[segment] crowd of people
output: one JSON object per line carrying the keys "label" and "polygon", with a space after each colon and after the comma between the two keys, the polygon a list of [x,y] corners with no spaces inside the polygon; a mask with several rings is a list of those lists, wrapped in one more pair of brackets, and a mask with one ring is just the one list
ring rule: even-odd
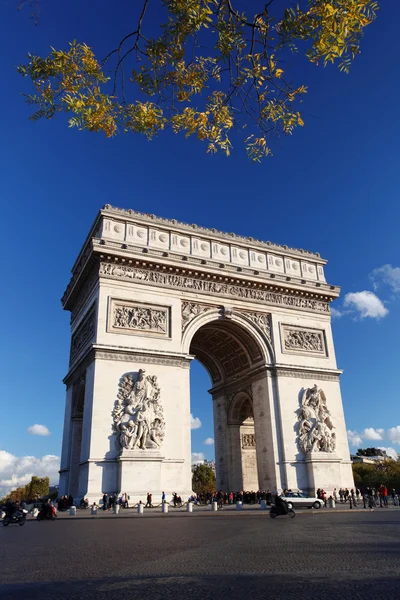
{"label": "crowd of people", "polygon": [[[352,507],[363,506],[364,508],[385,507],[390,503],[395,506],[399,506],[399,498],[394,488],[390,492],[386,486],[382,485],[375,489],[368,487],[362,491],[358,488],[350,489],[344,488],[334,489],[330,498],[341,503],[348,503]],[[206,505],[216,501],[220,509],[225,505],[232,505],[239,501],[245,504],[259,504],[263,499],[269,507],[273,504],[278,491],[264,490],[253,491],[225,492],[221,490],[214,492],[210,491],[192,495],[187,500],[198,505]],[[123,508],[129,508],[130,496],[126,493],[103,493],[102,506],[103,511],[112,510],[117,503]],[[74,503],[74,498],[70,495],[58,499],[58,511],[68,510]],[[327,507],[328,495],[324,489],[318,488],[316,495]],[[171,503],[175,507],[182,506],[182,498],[174,492],[171,499]],[[154,506],[152,493],[148,491],[144,506],[150,508]],[[83,497],[80,502],[79,506],[82,510],[89,508],[89,502],[87,498]],[[162,492],[160,500],[155,500],[156,504],[167,502],[166,493]],[[285,496],[293,490],[283,490],[281,495]]]}

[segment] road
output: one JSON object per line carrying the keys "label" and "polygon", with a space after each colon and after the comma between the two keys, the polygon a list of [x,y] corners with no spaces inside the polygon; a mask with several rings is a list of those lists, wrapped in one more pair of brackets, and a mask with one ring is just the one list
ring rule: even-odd
{"label": "road", "polygon": [[138,515],[65,517],[54,522],[27,522],[24,527],[12,526],[0,529],[0,545],[2,552],[0,567],[0,600],[50,599],[87,600],[165,600],[183,598],[193,600],[224,599],[257,600],[269,597],[301,600],[306,599],[392,599],[400,597],[400,510],[377,509],[373,512],[366,510],[343,512],[306,511],[298,513],[294,520],[283,516],[272,521],[266,512],[256,511],[162,515],[158,513],[144,518]]}

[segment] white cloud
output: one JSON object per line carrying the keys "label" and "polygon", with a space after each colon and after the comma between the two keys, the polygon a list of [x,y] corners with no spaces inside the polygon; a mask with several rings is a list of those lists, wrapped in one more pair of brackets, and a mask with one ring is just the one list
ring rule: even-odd
{"label": "white cloud", "polygon": [[378,319],[385,317],[389,312],[382,302],[373,292],[364,290],[360,292],[346,294],[344,301],[344,306],[356,311],[361,319],[368,317]]}
{"label": "white cloud", "polygon": [[205,458],[205,457],[204,453],[200,452],[193,452],[191,456],[191,460],[192,464],[200,463],[204,462]]}
{"label": "white cloud", "polygon": [[27,430],[30,434],[34,435],[45,436],[51,435],[51,433],[48,428],[45,425],[35,424],[27,428]]}
{"label": "white cloud", "polygon": [[32,456],[27,456],[19,457],[0,449],[0,498],[4,497],[13,489],[27,484],[33,475],[41,477],[48,476],[51,484],[57,483],[59,477],[58,472],[60,464],[60,457],[52,455],[46,455],[40,458]]}
{"label": "white cloud", "polygon": [[388,436],[391,442],[395,444],[400,444],[400,425],[398,425],[398,426],[390,428],[387,433],[388,433]]}
{"label": "white cloud", "polygon": [[190,416],[190,422],[191,430],[199,429],[202,425],[201,420],[197,417],[193,417],[192,413]]}
{"label": "white cloud", "polygon": [[213,445],[214,443],[214,439],[210,437],[209,437],[205,439],[203,443],[206,445]]}
{"label": "white cloud", "polygon": [[338,308],[331,307],[330,309],[332,318],[340,318],[346,314],[346,313],[341,310],[337,309]]}
{"label": "white cloud", "polygon": [[361,447],[363,441],[360,435],[357,431],[348,430],[347,433],[348,440],[350,445],[353,446],[357,447]]}
{"label": "white cloud", "polygon": [[400,292],[400,267],[393,267],[389,264],[386,264],[381,267],[374,269],[370,274],[370,278],[372,281],[375,289],[377,289],[382,283],[390,287],[392,291],[396,293]]}
{"label": "white cloud", "polygon": [[398,459],[398,454],[394,448],[390,447],[379,447],[379,449],[385,451],[387,456],[396,460]]}
{"label": "white cloud", "polygon": [[367,428],[366,428],[361,435],[364,439],[369,440],[381,440],[383,439],[384,431],[383,429]]}

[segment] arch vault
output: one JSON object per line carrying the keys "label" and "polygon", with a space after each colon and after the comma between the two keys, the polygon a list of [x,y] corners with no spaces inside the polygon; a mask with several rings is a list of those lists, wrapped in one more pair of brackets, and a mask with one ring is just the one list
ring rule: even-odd
{"label": "arch vault", "polygon": [[99,213],[72,270],[72,278],[63,297],[63,307],[71,312],[71,347],[69,371],[64,380],[67,392],[59,492],[98,501],[103,493],[127,492],[135,502],[150,490],[154,495],[176,491],[184,496],[191,494],[191,467],[189,365],[195,356],[210,373],[214,420],[217,486],[224,490],[297,488],[307,491],[353,485],[349,452],[330,322],[329,302],[339,296],[339,289],[326,283],[324,275],[325,261],[319,255],[137,213],[105,206]]}

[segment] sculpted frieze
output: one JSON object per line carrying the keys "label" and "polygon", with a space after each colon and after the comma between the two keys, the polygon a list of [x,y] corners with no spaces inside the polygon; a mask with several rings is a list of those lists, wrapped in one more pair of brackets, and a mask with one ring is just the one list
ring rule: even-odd
{"label": "sculpted frieze", "polygon": [[272,292],[265,289],[257,289],[234,284],[201,279],[183,275],[178,275],[117,264],[102,262],[100,266],[100,276],[104,276],[154,285],[203,293],[221,295],[241,300],[245,299],[263,302],[267,304],[281,306],[287,308],[293,308],[322,313],[329,314],[329,302],[294,295],[287,293]]}
{"label": "sculpted frieze", "polygon": [[314,330],[295,327],[282,326],[282,331],[283,351],[295,352],[326,355],[324,330]]}
{"label": "sculpted frieze", "polygon": [[128,333],[145,333],[165,336],[169,336],[169,307],[153,306],[125,301],[119,301],[112,299],[111,303],[110,318],[110,329],[115,332]]}

